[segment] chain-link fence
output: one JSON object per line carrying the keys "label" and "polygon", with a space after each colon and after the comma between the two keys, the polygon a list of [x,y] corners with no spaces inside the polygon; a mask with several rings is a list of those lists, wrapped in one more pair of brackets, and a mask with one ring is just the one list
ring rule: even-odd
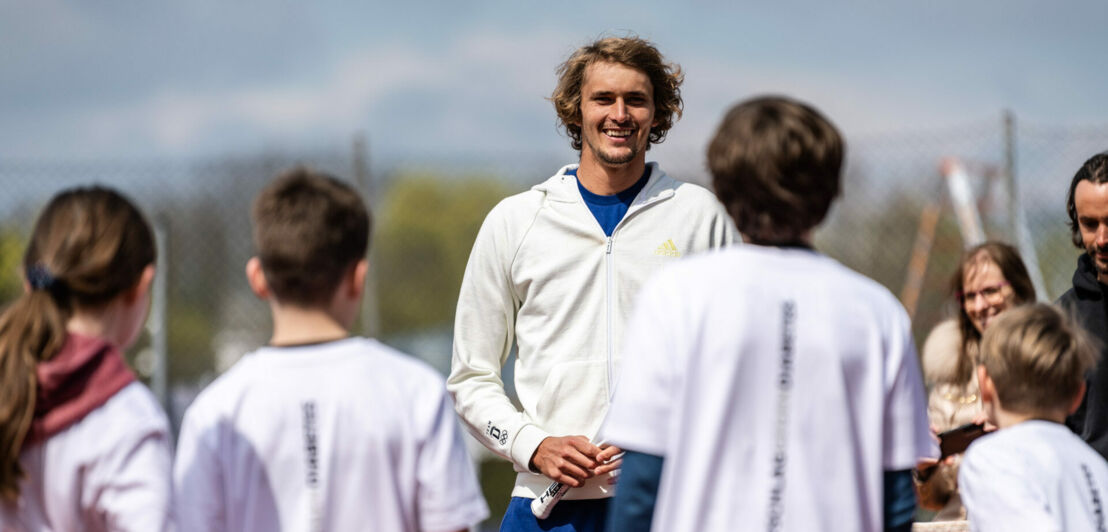
{"label": "chain-link fence", "polygon": [[[159,275],[165,282],[150,327],[165,336],[147,335],[130,356],[138,372],[159,385],[156,347],[165,350],[167,384],[161,392],[175,427],[192,396],[242,354],[267,341],[270,324],[268,309],[249,292],[242,270],[251,253],[249,207],[256,192],[277,173],[295,164],[305,164],[350,180],[365,193],[374,211],[374,239],[371,249],[371,285],[359,329],[426,360],[445,374],[449,365],[452,317],[463,270],[474,236],[484,215],[501,198],[543,180],[572,154],[539,155],[486,164],[479,161],[396,162],[371,171],[366,143],[356,138],[352,145],[327,153],[216,158],[197,162],[0,162],[0,300],[10,300],[21,291],[18,264],[33,218],[51,195],[63,188],[97,182],[114,186],[135,199],[160,231],[164,253],[159,259]],[[962,161],[987,237],[1022,244],[1025,256],[1032,253],[1041,275],[1041,299],[1053,300],[1068,288],[1078,252],[1070,242],[1064,206],[1068,183],[1079,166],[1092,154],[1108,149],[1108,125],[1075,129],[999,120],[940,130],[848,139],[848,160],[842,196],[816,238],[817,248],[884,285],[901,297],[912,314],[918,342],[937,321],[954,313],[947,283],[965,243],[939,163],[952,156]],[[662,165],[673,175],[702,184],[707,183],[701,150],[679,153],[667,150]],[[510,484],[511,471],[485,471]],[[1011,182],[1018,194],[1012,202]]]}
{"label": "chain-link fence", "polygon": [[853,268],[881,282],[901,298],[912,315],[916,338],[920,342],[936,322],[955,313],[948,283],[963,249],[970,240],[955,215],[958,202],[952,200],[951,189],[955,185],[939,171],[942,160],[956,157],[964,166],[971,195],[969,206],[977,210],[985,238],[1009,242],[1019,247],[1037,285],[1040,300],[1054,300],[1069,288],[1079,250],[1071,244],[1064,205],[1069,182],[1082,163],[1094,154],[1108,149],[1108,127],[1066,128],[1020,123],[1010,116],[995,121],[941,131],[904,133],[853,141],[842,199],[817,237],[818,247]]}

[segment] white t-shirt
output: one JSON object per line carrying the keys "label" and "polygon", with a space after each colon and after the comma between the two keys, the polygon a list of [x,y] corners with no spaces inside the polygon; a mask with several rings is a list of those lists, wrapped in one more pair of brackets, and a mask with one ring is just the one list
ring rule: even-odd
{"label": "white t-shirt", "polygon": [[1095,451],[1063,425],[1047,421],[1029,420],[977,439],[967,451],[961,465],[958,479],[962,500],[967,509],[971,531],[1102,531],[1108,529],[1107,501],[1108,493],[1108,463]]}
{"label": "white t-shirt", "polygon": [[188,531],[317,531],[346,530],[435,531],[463,529],[478,523],[488,514],[442,378],[427,365],[368,338],[350,338],[321,344],[282,348],[265,347],[245,356],[197,397],[186,413],[179,439],[174,482],[179,527]]}
{"label": "white t-shirt", "polygon": [[926,399],[907,314],[887,289],[824,256],[806,249],[747,246],[695,257],[669,267],[645,286],[626,334],[623,371],[601,437],[623,448],[666,457],[652,530],[830,530],[875,531],[883,526],[883,472],[913,468],[920,457],[937,455],[926,416]]}
{"label": "white t-shirt", "polygon": [[82,531],[89,532],[112,531],[152,532],[168,530],[171,522],[171,450],[167,417],[150,391],[140,383],[134,382],[125,387],[79,421],[43,442],[24,449],[19,460],[27,476],[21,484],[20,500],[15,507],[0,502],[0,531]]}

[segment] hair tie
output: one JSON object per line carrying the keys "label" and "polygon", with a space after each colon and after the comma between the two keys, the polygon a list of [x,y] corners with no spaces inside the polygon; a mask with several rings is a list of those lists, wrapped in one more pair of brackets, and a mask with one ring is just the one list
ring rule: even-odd
{"label": "hair tie", "polygon": [[59,287],[59,280],[53,276],[47,267],[41,263],[37,263],[30,268],[27,272],[27,280],[30,286],[34,290],[42,290],[52,292]]}

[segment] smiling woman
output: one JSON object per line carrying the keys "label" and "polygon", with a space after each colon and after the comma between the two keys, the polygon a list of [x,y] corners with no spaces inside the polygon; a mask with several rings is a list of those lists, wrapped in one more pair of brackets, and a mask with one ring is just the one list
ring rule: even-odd
{"label": "smiling woman", "polygon": [[986,242],[968,250],[951,280],[953,294],[960,304],[959,327],[962,337],[962,351],[974,354],[983,332],[991,320],[1011,306],[1035,301],[1036,294],[1026,268],[1016,249],[1008,244],[997,242]]}
{"label": "smiling woman", "polygon": [[[1015,306],[1034,302],[1037,296],[1025,266],[1015,247],[999,242],[986,242],[970,249],[964,255],[951,280],[951,291],[958,304],[958,318],[940,323],[929,335],[923,347],[921,361],[928,388],[928,415],[933,431],[941,432],[983,419],[982,405],[974,368],[983,332],[1002,313]],[[965,520],[965,511],[957,490],[956,480],[961,454],[941,464],[920,486],[920,501],[922,506],[939,511],[934,520]]]}

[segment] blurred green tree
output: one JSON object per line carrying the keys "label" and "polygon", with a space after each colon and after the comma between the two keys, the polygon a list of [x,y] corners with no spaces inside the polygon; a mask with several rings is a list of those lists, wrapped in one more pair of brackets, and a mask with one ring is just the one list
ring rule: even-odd
{"label": "blurred green tree", "polygon": [[25,241],[20,231],[13,227],[0,227],[0,305],[6,305],[17,297],[22,290],[21,267],[21,262],[25,246]]}
{"label": "blurred green tree", "polygon": [[458,293],[470,250],[484,217],[495,204],[514,191],[500,180],[484,177],[452,178],[408,174],[395,179],[382,201],[373,246],[371,270],[377,282],[381,335],[397,334],[452,324]]}

